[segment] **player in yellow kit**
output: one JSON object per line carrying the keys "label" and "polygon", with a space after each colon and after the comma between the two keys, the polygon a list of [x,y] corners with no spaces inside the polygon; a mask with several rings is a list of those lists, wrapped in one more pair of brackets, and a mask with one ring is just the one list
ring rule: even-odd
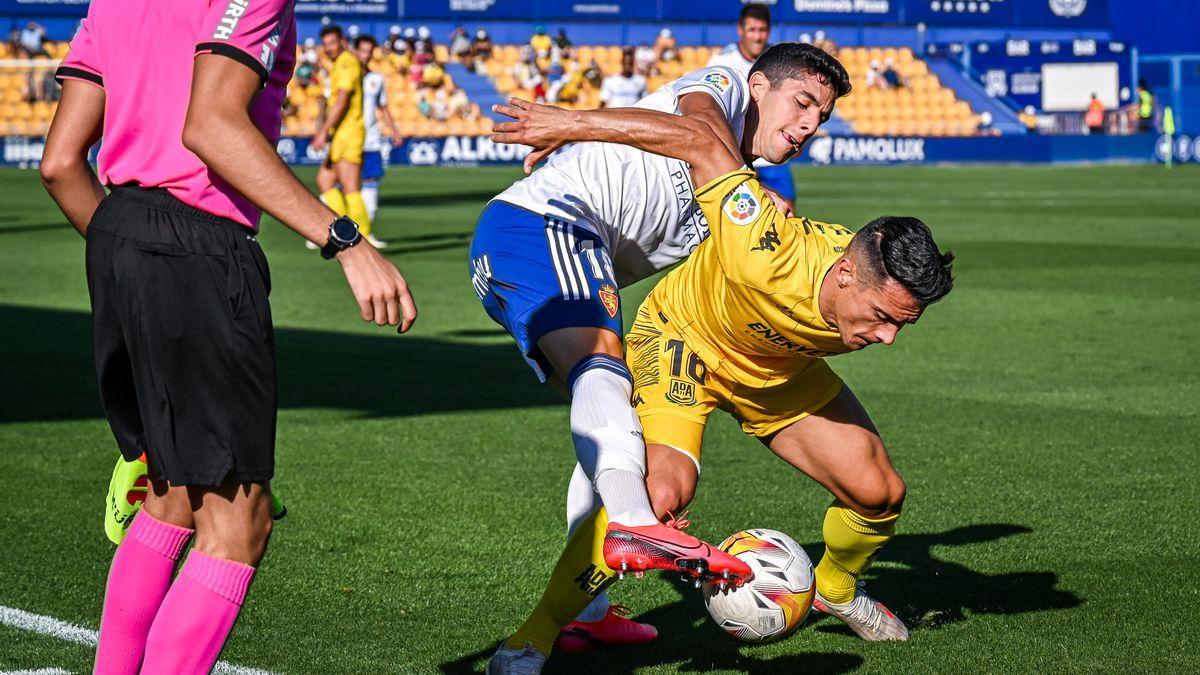
{"label": "player in yellow kit", "polygon": [[[578,141],[622,142],[646,151],[677,158],[690,163],[697,202],[708,221],[710,235],[684,264],[660,281],[641,308],[626,341],[626,358],[634,377],[634,398],[647,442],[647,487],[659,517],[677,513],[692,500],[700,472],[703,429],[715,407],[725,410],[780,457],[830,490],[834,498],[822,524],[826,550],[817,568],[817,608],[842,620],[865,640],[907,640],[907,627],[883,605],[863,593],[856,582],[893,534],[906,489],[866,411],[823,359],[878,343],[891,344],[898,332],[951,290],[951,254],[939,251],[928,228],[916,218],[888,217],[875,220],[855,234],[840,226],[781,215],[737,154],[705,122],[648,111],[638,119],[613,120],[600,111],[568,111],[513,100],[513,107],[500,110],[517,121],[497,125],[494,141],[526,143],[537,149]],[[522,630],[530,634],[564,626],[615,576],[592,551],[605,523],[602,509],[576,530],[552,575],[549,589]],[[802,88],[795,105],[819,107],[823,116],[832,112],[832,98],[807,95]],[[800,137],[804,129],[779,128],[780,139]]]}
{"label": "player in yellow kit", "polygon": [[318,171],[316,182],[323,201],[339,215],[347,215],[359,225],[360,233],[376,247],[381,247],[371,233],[371,222],[361,191],[365,130],[363,118],[363,78],[365,74],[363,65],[354,52],[348,49],[341,28],[332,24],[321,28],[320,35],[322,49],[327,58],[331,59],[329,97],[324,121],[312,139],[311,147],[318,152],[324,149],[327,143],[329,148],[326,160]]}

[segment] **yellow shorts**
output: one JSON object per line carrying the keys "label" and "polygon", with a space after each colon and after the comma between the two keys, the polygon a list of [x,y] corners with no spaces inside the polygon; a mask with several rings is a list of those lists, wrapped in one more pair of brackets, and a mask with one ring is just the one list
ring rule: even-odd
{"label": "yellow shorts", "polygon": [[709,372],[703,361],[689,348],[684,337],[661,320],[649,297],[639,309],[636,319],[626,338],[626,359],[634,378],[634,402],[642,424],[646,443],[671,446],[690,455],[699,468],[704,428],[713,409],[719,408],[730,413],[739,421],[744,432],[755,437],[768,436],[822,408],[836,397],[843,387],[843,382],[822,359],[813,359],[809,366],[782,384],[766,387],[742,385],[716,372]]}
{"label": "yellow shorts", "polygon": [[363,135],[355,132],[335,133],[330,143],[329,162],[347,162],[361,165],[363,161],[363,148],[365,140]]}

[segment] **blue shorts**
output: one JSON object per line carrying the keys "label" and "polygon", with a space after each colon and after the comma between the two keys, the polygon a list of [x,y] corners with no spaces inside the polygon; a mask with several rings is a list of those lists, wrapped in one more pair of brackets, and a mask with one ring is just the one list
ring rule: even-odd
{"label": "blue shorts", "polygon": [[788,166],[782,165],[760,167],[756,168],[761,183],[791,201],[795,201],[796,193],[792,175]]}
{"label": "blue shorts", "polygon": [[523,355],[543,382],[553,370],[536,345],[542,336],[558,329],[572,327],[592,327],[608,329],[620,336],[622,332],[620,302],[608,251],[599,236],[575,224],[500,201],[493,201],[486,206],[478,221],[470,250],[470,269],[472,285],[490,317],[512,335]]}
{"label": "blue shorts", "polygon": [[382,152],[377,151],[363,151],[362,180],[379,180],[384,176],[385,170],[382,158]]}

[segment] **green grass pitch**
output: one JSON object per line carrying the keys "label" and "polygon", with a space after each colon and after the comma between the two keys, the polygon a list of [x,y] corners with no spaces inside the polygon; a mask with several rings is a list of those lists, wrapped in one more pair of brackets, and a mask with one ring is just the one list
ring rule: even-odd
{"label": "green grass pitch", "polygon": [[[658,626],[663,636],[652,646],[553,659],[546,672],[1170,672],[1193,671],[1200,656],[1197,540],[1200,380],[1196,344],[1200,313],[1200,169],[1148,167],[1066,168],[803,168],[796,171],[800,213],[857,227],[881,214],[917,214],[956,255],[957,290],[891,346],[832,360],[870,410],[910,488],[900,532],[868,577],[870,588],[914,628],[908,644],[866,645],[827,619],[810,623],[786,642],[740,646],[709,622],[698,593],[658,575],[618,585],[612,596]],[[337,265],[322,261],[279,223],[266,222],[261,236],[273,270],[280,381],[277,485],[290,506],[222,659],[245,666],[291,673],[467,672],[477,668],[534,603],[564,540],[563,500],[573,461],[565,406],[535,381],[504,334],[485,316],[468,282],[466,252],[475,217],[486,200],[518,177],[516,168],[392,170],[384,182],[378,230],[413,287],[422,315],[409,336],[362,324]],[[0,604],[95,629],[112,550],[101,530],[102,498],[116,453],[94,389],[82,241],[67,227],[32,172],[4,170],[0,180]],[[706,439],[705,471],[692,511],[694,533],[715,541],[738,529],[763,526],[789,532],[817,558],[826,492],[767,452],[718,411]],[[89,649],[0,624],[0,670],[53,668],[89,672]],[[626,320],[650,286],[643,282],[622,295]]]}

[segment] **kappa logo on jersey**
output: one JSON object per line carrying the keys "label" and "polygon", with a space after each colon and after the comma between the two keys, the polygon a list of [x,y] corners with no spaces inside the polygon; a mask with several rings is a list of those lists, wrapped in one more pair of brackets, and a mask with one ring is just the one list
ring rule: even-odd
{"label": "kappa logo on jersey", "polygon": [[693,382],[672,378],[669,384],[669,388],[666,396],[668,400],[679,405],[686,406],[691,406],[696,404],[695,385]]}
{"label": "kappa logo on jersey", "polygon": [[596,596],[610,581],[610,577],[603,571],[599,569],[593,564],[589,564],[573,581],[577,584],[581,590],[592,596]]}
{"label": "kappa logo on jersey", "polygon": [[776,250],[776,246],[781,245],[781,240],[776,229],[776,225],[772,222],[767,233],[759,239],[758,246],[753,247],[751,251],[768,251],[773,252]]}
{"label": "kappa logo on jersey", "polygon": [[759,213],[760,207],[757,200],[744,184],[736,189],[727,199],[723,208],[726,215],[737,225],[745,225],[751,223]]}
{"label": "kappa logo on jersey", "polygon": [[732,84],[732,80],[725,74],[718,72],[711,72],[702,77],[703,82],[720,93],[724,93]]}
{"label": "kappa logo on jersey", "polygon": [[606,284],[599,288],[599,296],[605,308],[611,317],[616,318],[619,307],[619,298],[614,287]]}

